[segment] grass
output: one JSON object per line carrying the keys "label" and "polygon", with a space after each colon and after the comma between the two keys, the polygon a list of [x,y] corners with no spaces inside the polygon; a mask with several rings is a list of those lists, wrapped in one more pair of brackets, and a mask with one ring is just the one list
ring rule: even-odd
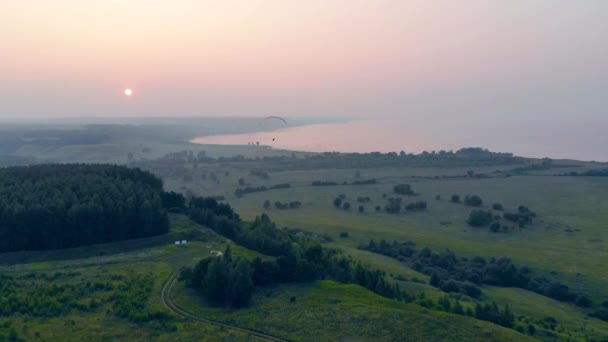
{"label": "grass", "polygon": [[[411,241],[439,250],[450,249],[465,256],[509,256],[517,263],[531,266],[547,273],[556,271],[558,277],[575,289],[586,292],[598,299],[608,296],[608,275],[605,271],[606,257],[597,251],[608,248],[608,232],[604,228],[608,220],[608,208],[605,203],[608,198],[608,179],[577,179],[562,177],[512,177],[507,179],[426,181],[413,183],[414,189],[423,195],[412,197],[412,201],[422,199],[430,203],[427,212],[393,215],[370,212],[372,205],[384,205],[383,193],[389,194],[393,183],[362,187],[345,186],[321,188],[310,187],[252,194],[230,201],[248,220],[261,212],[261,205],[266,198],[270,201],[292,199],[306,203],[300,210],[281,211],[272,209],[267,212],[281,226],[300,227],[313,232],[327,234],[334,237],[334,245],[352,248],[371,239]],[[500,202],[508,209],[514,210],[520,204],[526,205],[539,214],[537,223],[521,230],[517,228],[509,233],[491,233],[487,229],[471,228],[465,222],[471,208],[460,204],[450,203],[446,198],[453,193],[464,194],[479,194],[488,205],[494,202]],[[357,196],[370,196],[373,201],[364,215],[352,210],[348,212],[335,209],[330,202],[340,193],[345,194],[352,204]],[[341,231],[349,232],[350,237],[346,239],[337,238]],[[440,202],[434,199],[435,194],[440,194],[443,198]],[[580,229],[576,232],[567,232],[568,227]],[[451,222],[442,226],[440,222]]]}
{"label": "grass", "polygon": [[[172,293],[172,298],[177,305],[199,315],[262,331],[296,341],[334,341],[338,340],[411,341],[430,340],[473,341],[525,341],[527,337],[512,330],[465,317],[425,309],[415,305],[398,302],[381,297],[356,285],[347,285],[329,281],[321,281],[307,284],[293,284],[270,287],[257,292],[250,307],[245,309],[234,310],[212,307],[200,296],[180,283],[176,284]],[[295,302],[290,301],[291,297],[295,297]]]}
{"label": "grass", "polygon": [[[412,176],[463,175],[467,169],[407,168],[397,169],[361,170],[361,178],[378,178],[380,184],[364,186],[311,187],[310,183],[315,180],[353,181],[356,170],[323,170],[274,172],[269,180],[259,180],[249,175],[247,170],[234,168],[218,185],[207,182],[190,183],[185,186],[202,194],[224,194],[242,216],[251,219],[263,212],[262,205],[266,199],[271,202],[297,200],[304,204],[297,210],[279,210],[272,208],[266,211],[279,226],[297,227],[320,234],[327,234],[334,239],[329,245],[340,249],[365,262],[394,274],[426,280],[423,276],[394,260],[358,250],[357,246],[372,239],[411,241],[438,251],[449,249],[462,256],[511,257],[516,264],[530,266],[543,275],[566,284],[577,292],[587,294],[597,305],[608,298],[608,275],[606,271],[607,255],[600,251],[608,249],[608,179],[587,177],[559,177],[547,175],[561,170],[544,170],[531,175],[483,179],[419,179]],[[574,322],[563,326],[577,338],[584,338],[588,334],[604,334],[604,322],[586,317],[585,311],[572,305],[560,303],[527,291],[518,290],[505,297],[500,290],[491,289],[486,291],[486,298],[503,304],[510,303],[518,316],[518,309],[535,307],[539,310],[521,312],[532,320],[541,320],[556,308],[561,308],[563,322]],[[471,208],[464,205],[451,203],[448,198],[453,194],[478,194],[484,199],[484,209],[490,209],[492,203],[502,203],[507,210],[515,210],[520,205],[526,205],[539,214],[534,224],[523,229],[516,228],[508,233],[491,233],[488,229],[472,228],[465,223]],[[423,200],[428,202],[429,208],[426,212],[395,215],[374,212],[373,206],[386,204],[383,194],[392,197],[392,186],[400,183],[410,183],[420,196],[404,197],[404,202]],[[286,182],[293,186],[289,189],[249,194],[236,199],[232,195],[240,176],[253,185],[269,185]],[[402,287],[412,292],[425,292],[434,297],[441,294],[430,286],[409,281],[400,283]],[[332,201],[339,194],[344,194],[354,207],[349,212],[333,208]],[[356,209],[358,196],[370,196],[373,202],[366,204],[366,212],[360,215]],[[185,184],[178,179],[167,183],[177,187]],[[476,170],[476,172],[493,172],[497,167]],[[349,233],[349,238],[340,238],[339,233],[345,231]],[[435,200],[435,195],[440,195],[442,200]],[[567,335],[554,337],[567,339]]]}

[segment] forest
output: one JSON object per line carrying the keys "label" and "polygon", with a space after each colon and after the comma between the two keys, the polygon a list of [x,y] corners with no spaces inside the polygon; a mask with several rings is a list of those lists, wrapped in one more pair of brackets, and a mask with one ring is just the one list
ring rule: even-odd
{"label": "forest", "polygon": [[21,167],[12,167],[0,169],[0,252],[34,250],[56,249],[109,242],[151,236],[166,233],[169,228],[167,213],[163,208],[161,198],[163,184],[161,180],[148,172],[142,170],[110,165],[56,164]]}

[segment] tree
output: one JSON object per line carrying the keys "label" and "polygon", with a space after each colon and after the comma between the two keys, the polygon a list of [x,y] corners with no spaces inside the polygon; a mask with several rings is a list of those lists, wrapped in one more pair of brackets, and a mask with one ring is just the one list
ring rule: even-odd
{"label": "tree", "polygon": [[504,209],[504,208],[502,204],[498,203],[494,203],[492,206],[493,209],[499,211],[505,210]]}
{"label": "tree", "polygon": [[460,196],[455,194],[451,196],[451,202],[455,203],[459,203],[460,201]]}
{"label": "tree", "polygon": [[359,213],[364,213],[365,207],[362,205],[361,204],[358,208]]}
{"label": "tree", "polygon": [[350,210],[351,204],[348,202],[344,202],[343,205],[343,209],[346,210]]}
{"label": "tree", "polygon": [[224,261],[228,263],[232,261],[232,255],[231,248],[230,244],[228,244],[225,249],[223,257]]}
{"label": "tree", "polygon": [[438,287],[440,286],[441,280],[437,274],[435,272],[431,275],[429,283],[431,286]]}
{"label": "tree", "polygon": [[223,260],[223,258],[214,258],[209,264],[207,273],[204,282],[204,286],[203,288],[208,298],[212,301],[219,303],[224,303],[226,298],[226,290],[228,283],[228,277],[227,273],[226,264]]}
{"label": "tree", "polygon": [[342,204],[342,199],[340,198],[336,198],[333,203],[336,208],[340,208]]}
{"label": "tree", "polygon": [[264,209],[267,210],[271,207],[271,202],[269,200],[265,200],[264,204],[263,205]]}
{"label": "tree", "polygon": [[488,211],[480,210],[473,210],[470,214],[468,220],[467,219],[468,224],[474,227],[481,227],[486,226],[492,222],[493,218],[492,213]]}
{"label": "tree", "polygon": [[490,230],[495,233],[500,231],[501,227],[501,226],[500,222],[496,221],[494,221],[490,226]]}
{"label": "tree", "polygon": [[229,278],[226,296],[227,302],[234,307],[243,307],[247,305],[254,291],[254,285],[252,277],[253,271],[248,261],[244,259],[239,258],[230,269],[228,277]]}
{"label": "tree", "polygon": [[341,232],[340,234],[340,238],[347,238],[349,237],[349,233],[347,232]]}

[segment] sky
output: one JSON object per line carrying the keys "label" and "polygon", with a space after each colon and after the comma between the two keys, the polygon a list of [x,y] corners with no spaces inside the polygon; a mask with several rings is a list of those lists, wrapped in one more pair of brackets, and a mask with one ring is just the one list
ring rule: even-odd
{"label": "sky", "polygon": [[[608,78],[608,0],[500,0],[313,0],[301,1],[279,0],[185,0],[159,1],[9,0],[0,2],[0,118],[19,118],[165,116],[252,116],[267,115],[423,119],[439,123],[513,120],[571,122],[606,122]],[[134,89],[130,98],[123,94],[124,88]]]}

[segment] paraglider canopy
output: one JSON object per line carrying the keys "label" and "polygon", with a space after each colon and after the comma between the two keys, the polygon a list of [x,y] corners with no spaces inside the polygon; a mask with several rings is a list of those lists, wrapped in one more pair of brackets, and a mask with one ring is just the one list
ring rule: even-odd
{"label": "paraglider canopy", "polygon": [[287,124],[287,121],[283,118],[276,116],[269,116],[265,118],[267,119],[265,120],[271,120],[273,119],[282,121],[285,124]]}

